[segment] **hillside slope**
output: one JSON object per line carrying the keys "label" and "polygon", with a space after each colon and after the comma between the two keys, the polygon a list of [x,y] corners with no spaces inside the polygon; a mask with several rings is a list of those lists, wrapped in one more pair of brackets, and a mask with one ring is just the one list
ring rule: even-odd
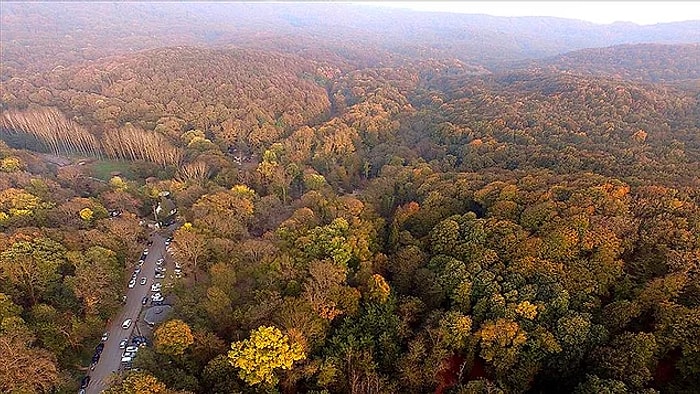
{"label": "hillside slope", "polygon": [[674,45],[652,44],[637,44],[635,45],[623,45],[601,48],[591,48],[567,53],[551,58],[530,62],[530,67],[543,67],[581,74],[645,82],[669,82],[692,81],[700,78],[700,44]]}
{"label": "hillside slope", "polygon": [[493,65],[506,61],[546,57],[577,49],[639,42],[682,43],[700,42],[700,22],[695,21],[642,26],[625,23],[602,25],[567,19],[538,17],[511,18],[476,15],[419,12],[406,10],[342,4],[270,4],[174,3],[160,4],[124,2],[120,3],[6,3],[0,17],[3,41],[2,50],[2,79],[41,69],[50,69],[111,55],[173,45],[210,45],[217,46],[229,44],[283,49],[295,52],[321,47],[350,62],[369,61],[365,50],[391,53],[395,56],[450,58],[455,57],[465,61]]}

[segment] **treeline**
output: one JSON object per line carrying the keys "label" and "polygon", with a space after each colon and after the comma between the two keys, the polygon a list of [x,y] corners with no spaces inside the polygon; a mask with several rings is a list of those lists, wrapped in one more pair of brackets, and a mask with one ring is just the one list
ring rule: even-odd
{"label": "treeline", "polygon": [[101,148],[97,138],[83,127],[71,120],[66,118],[62,113],[52,107],[31,110],[17,111],[3,111],[0,127],[1,133],[27,133],[40,141],[54,154],[77,154],[100,157]]}
{"label": "treeline", "polygon": [[157,163],[163,166],[171,165],[176,166],[181,162],[183,153],[179,148],[172,146],[165,136],[152,132],[147,132],[137,128],[132,125],[128,125],[117,130],[107,131],[102,137],[102,145],[107,156],[111,158],[131,160],[144,160]]}
{"label": "treeline", "polygon": [[580,50],[567,53],[548,59],[532,62],[531,67],[539,67],[548,68],[559,71],[566,71],[589,75],[643,82],[666,83],[678,81],[684,81],[697,89],[700,76],[700,66],[697,59],[700,58],[700,44],[673,45],[651,44],[638,44],[634,45],[619,45],[603,48],[593,48]]}
{"label": "treeline", "polygon": [[[322,63],[280,53],[238,49],[220,50],[189,48],[165,48],[111,60],[104,60],[87,67],[59,68],[30,80],[13,79],[4,84],[3,105],[10,108],[25,108],[30,105],[55,106],[97,135],[131,124],[144,130],[157,132],[168,138],[172,144],[183,146],[191,142],[187,132],[200,134],[203,138],[213,141],[224,152],[232,145],[243,151],[257,151],[274,142],[294,128],[323,121],[328,115],[330,105],[326,92],[326,81],[340,71]],[[171,157],[170,153],[163,152],[160,156]],[[139,156],[153,156],[145,151]],[[110,147],[111,152],[121,151]]]}
{"label": "treeline", "polygon": [[10,139],[23,139],[23,133],[35,138],[51,152],[57,155],[80,155],[101,158],[105,156],[112,159],[123,160],[141,160],[153,162],[163,166],[178,166],[182,159],[182,150],[172,145],[165,136],[152,132],[148,132],[129,124],[115,130],[106,131],[99,139],[83,127],[68,119],[55,108],[35,108],[22,111],[4,111],[0,126],[3,134]]}

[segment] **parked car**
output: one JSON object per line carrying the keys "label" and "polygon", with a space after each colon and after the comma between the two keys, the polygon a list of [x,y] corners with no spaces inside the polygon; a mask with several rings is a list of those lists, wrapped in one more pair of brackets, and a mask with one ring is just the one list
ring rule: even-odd
{"label": "parked car", "polygon": [[163,273],[157,272],[156,274],[155,272],[154,279],[165,279],[165,275]]}
{"label": "parked car", "polygon": [[153,244],[153,240],[148,239],[150,240],[147,241],[147,245],[150,246]]}
{"label": "parked car", "polygon": [[136,283],[136,279],[132,277],[132,278],[129,283],[128,286],[128,288],[132,288],[134,287]]}
{"label": "parked car", "polygon": [[141,303],[143,304],[141,305],[146,305],[148,301],[148,297],[146,296],[145,295],[142,299]]}
{"label": "parked car", "polygon": [[103,342],[101,342],[96,346],[95,350],[97,354],[101,354],[104,349],[104,345],[105,346]]}
{"label": "parked car", "polygon": [[159,266],[163,265],[164,261],[164,259],[162,258],[160,259],[158,259],[156,263],[157,266]]}
{"label": "parked car", "polygon": [[90,382],[90,378],[91,379],[89,375],[87,375],[83,377],[81,381],[80,389],[84,389],[87,388]]}
{"label": "parked car", "polygon": [[119,346],[120,349],[125,349],[128,343],[128,339],[126,338],[125,338],[120,341]]}
{"label": "parked car", "polygon": [[137,336],[133,338],[132,339],[132,344],[136,346],[143,346],[147,344],[147,338],[143,336]]}
{"label": "parked car", "polygon": [[123,330],[124,329],[128,329],[131,325],[132,321],[133,320],[129,318],[125,320],[124,321],[122,325]]}
{"label": "parked car", "polygon": [[143,255],[146,256],[148,255],[149,251],[148,247],[147,249],[146,247],[143,251]]}
{"label": "parked car", "polygon": [[93,364],[97,364],[95,363],[99,362],[100,357],[100,353],[95,353],[92,357],[91,361]]}
{"label": "parked car", "polygon": [[162,284],[158,282],[152,284],[151,289],[152,292],[159,292],[161,290],[162,286]]}
{"label": "parked car", "polygon": [[180,269],[182,268],[180,263],[176,261],[175,263],[175,267],[176,269]]}
{"label": "parked car", "polygon": [[164,298],[161,293],[160,294],[159,292],[152,295],[151,298],[154,303],[157,302],[161,302],[165,299]]}
{"label": "parked car", "polygon": [[136,346],[129,346],[124,350],[127,352],[133,353],[138,352],[138,347]]}
{"label": "parked car", "polygon": [[145,285],[147,283],[147,279],[146,277],[142,277],[140,283],[141,285]]}
{"label": "parked car", "polygon": [[109,336],[109,332],[104,332],[101,338],[102,343],[103,342],[106,342],[108,340]]}
{"label": "parked car", "polygon": [[141,265],[137,265],[134,271],[135,272],[133,273],[138,275],[141,271]]}

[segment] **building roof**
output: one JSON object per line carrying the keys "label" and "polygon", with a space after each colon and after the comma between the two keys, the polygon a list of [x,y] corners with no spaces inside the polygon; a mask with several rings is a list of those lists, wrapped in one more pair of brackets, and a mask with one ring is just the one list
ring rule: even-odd
{"label": "building roof", "polygon": [[152,326],[157,324],[165,320],[172,310],[172,306],[168,305],[163,305],[159,306],[152,306],[146,310],[144,316],[144,320],[147,324]]}

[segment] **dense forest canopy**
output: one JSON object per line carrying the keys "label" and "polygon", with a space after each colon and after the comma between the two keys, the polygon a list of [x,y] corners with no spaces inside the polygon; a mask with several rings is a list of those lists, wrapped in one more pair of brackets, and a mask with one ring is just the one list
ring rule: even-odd
{"label": "dense forest canopy", "polygon": [[389,10],[338,4],[121,3],[3,3],[1,16],[0,119],[0,346],[0,391],[14,393],[75,392],[107,322],[122,308],[122,294],[150,232],[144,225],[167,194],[179,211],[171,255],[185,274],[166,292],[174,314],[151,333],[152,345],[139,351],[132,370],[114,381],[108,393],[304,393],[694,393],[700,385],[700,56],[700,22],[601,25],[555,18],[511,18]]}

